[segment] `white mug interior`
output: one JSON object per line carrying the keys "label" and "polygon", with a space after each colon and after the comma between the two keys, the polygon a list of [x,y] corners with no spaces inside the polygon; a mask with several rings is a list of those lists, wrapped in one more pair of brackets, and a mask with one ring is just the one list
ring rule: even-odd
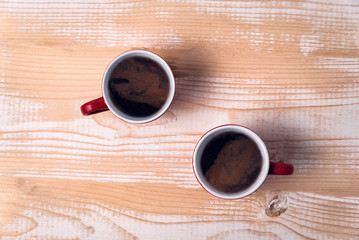
{"label": "white mug interior", "polygon": [[[130,123],[144,123],[152,121],[156,119],[166,112],[170,105],[174,97],[175,91],[175,82],[174,77],[172,71],[166,62],[162,58],[155,54],[151,52],[143,50],[131,50],[120,55],[113,60],[109,65],[104,73],[102,85],[103,95],[106,104],[112,113],[113,113],[118,117],[123,120]],[[169,93],[166,101],[160,109],[152,115],[146,116],[137,117],[129,115],[117,108],[110,97],[109,89],[108,87],[110,79],[110,76],[114,68],[121,62],[127,59],[134,57],[142,57],[150,59],[158,64],[162,67],[166,74],[169,82]]]}
{"label": "white mug interior", "polygon": [[[255,133],[249,129],[238,125],[224,125],[215,128],[206,133],[199,141],[194,151],[193,158],[193,166],[194,172],[199,182],[202,186],[206,190],[213,195],[220,198],[227,199],[237,199],[242,198],[254,192],[261,186],[265,179],[268,174],[269,168],[269,158],[268,151],[264,143],[260,137]],[[237,133],[242,134],[253,140],[257,145],[260,151],[262,159],[262,166],[259,174],[256,180],[247,188],[243,190],[236,192],[230,193],[221,191],[215,188],[208,183],[201,168],[201,157],[205,148],[209,142],[219,135],[226,133],[227,132],[233,132]]]}

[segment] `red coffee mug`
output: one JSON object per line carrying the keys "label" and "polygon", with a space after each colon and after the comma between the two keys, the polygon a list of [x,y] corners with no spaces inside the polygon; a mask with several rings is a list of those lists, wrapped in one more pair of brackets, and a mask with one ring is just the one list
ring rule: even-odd
{"label": "red coffee mug", "polygon": [[[81,111],[83,115],[88,115],[98,113],[104,111],[109,110],[115,115],[119,118],[127,122],[132,123],[146,123],[154,120],[158,118],[165,113],[171,104],[173,100],[175,91],[175,82],[174,77],[172,71],[166,62],[162,58],[155,54],[151,52],[142,50],[133,50],[124,53],[115,58],[109,65],[106,70],[103,76],[102,89],[103,97],[98,98],[93,100],[86,103],[81,106]],[[166,74],[169,82],[169,93],[167,98],[165,102],[161,108],[153,114],[146,116],[137,117],[127,114],[115,105],[113,101],[110,97],[109,88],[110,76],[112,72],[117,65],[124,60],[133,57],[140,57],[147,58],[155,62],[162,67]]]}
{"label": "red coffee mug", "polygon": [[[194,150],[193,155],[193,160],[192,164],[194,173],[198,181],[203,188],[213,195],[220,198],[225,199],[237,199],[242,198],[251,194],[257,190],[262,184],[266,178],[268,174],[283,175],[291,175],[294,169],[292,165],[288,164],[279,163],[275,163],[270,161],[268,151],[264,143],[260,137],[255,133],[251,130],[242,126],[236,125],[222,125],[214,128],[201,137]],[[224,192],[219,190],[215,188],[206,180],[205,175],[202,170],[201,161],[206,161],[206,159],[202,159],[202,155],[205,148],[213,139],[221,135],[227,133],[236,133],[244,135],[253,141],[257,146],[260,152],[262,162],[260,171],[258,176],[249,187],[239,191],[235,192]]]}

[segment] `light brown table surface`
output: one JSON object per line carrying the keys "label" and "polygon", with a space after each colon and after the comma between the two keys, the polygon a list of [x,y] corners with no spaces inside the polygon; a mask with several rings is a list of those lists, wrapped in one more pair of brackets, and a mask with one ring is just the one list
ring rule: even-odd
{"label": "light brown table surface", "polygon": [[[208,1],[197,0],[163,1],[81,0],[68,1],[4,0],[0,2],[0,158],[0,239],[292,239],[359,239],[359,1]],[[216,126],[227,123],[240,124],[251,128],[263,138],[273,160],[293,164],[296,172],[291,176],[270,176],[256,193],[243,199],[231,201],[214,198],[199,186],[192,171],[192,153],[196,143],[205,132]],[[169,63],[175,75],[177,88],[174,101],[166,114],[154,122],[141,125],[129,124],[118,119],[110,112],[84,117],[79,110],[82,103],[101,96],[101,79],[106,66],[117,55],[130,49],[147,49],[160,55]]]}

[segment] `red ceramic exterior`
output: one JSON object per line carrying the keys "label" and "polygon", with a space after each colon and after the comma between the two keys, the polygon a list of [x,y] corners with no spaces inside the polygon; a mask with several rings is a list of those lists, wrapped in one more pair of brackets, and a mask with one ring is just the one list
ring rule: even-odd
{"label": "red ceramic exterior", "polygon": [[[268,174],[281,175],[289,175],[293,174],[294,170],[294,169],[293,165],[289,164],[279,163],[275,163],[270,161],[269,171]],[[236,124],[224,124],[211,129],[201,136],[202,137],[198,140],[194,149],[196,149],[198,144],[204,136],[205,136],[210,132],[218,128],[226,126],[238,126],[249,129],[253,132],[255,132],[254,131],[246,127]],[[192,164],[193,172],[195,176],[197,181],[201,186],[205,190],[212,195],[216,197],[221,198],[221,197],[215,195],[208,191],[207,190],[202,184],[195,173],[194,159],[194,155],[195,151],[193,151],[192,158]],[[261,187],[259,186],[257,190],[256,191]]]}
{"label": "red ceramic exterior", "polygon": [[108,110],[108,108],[105,102],[103,97],[102,97],[95,99],[86,103],[81,106],[81,111],[84,116],[89,115],[103,111]]}
{"label": "red ceramic exterior", "polygon": [[[89,115],[104,111],[109,110],[104,99],[104,97],[100,97],[100,98],[95,99],[84,104],[80,108],[83,115]],[[168,110],[171,106],[173,102],[174,98],[176,94],[176,86],[174,86],[174,93],[170,103],[167,109]],[[144,123],[149,123],[154,121],[161,117],[166,111],[154,119]],[[115,59],[124,54],[127,52],[133,51],[134,50],[129,50],[118,55],[113,59]],[[151,51],[145,50],[148,52],[150,52],[162,58],[162,57]],[[107,65],[106,70],[111,65],[112,61]],[[113,115],[119,118],[116,114],[111,111],[110,111]],[[104,79],[106,71],[103,74],[102,80],[103,79]],[[120,118],[121,120],[126,121],[126,120]],[[176,81],[174,81],[175,83],[176,85]],[[103,93],[103,88],[102,91]]]}

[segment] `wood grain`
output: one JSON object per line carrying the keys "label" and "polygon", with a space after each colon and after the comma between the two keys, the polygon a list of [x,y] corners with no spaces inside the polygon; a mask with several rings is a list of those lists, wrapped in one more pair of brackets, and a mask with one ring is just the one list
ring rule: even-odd
{"label": "wood grain", "polygon": [[[2,213],[6,222],[1,233],[5,236],[20,236],[24,238],[89,238],[130,238],[166,238],[173,234],[177,239],[192,238],[224,239],[241,237],[271,239],[304,239],[308,238],[323,239],[348,238],[358,235],[359,222],[357,217],[359,213],[358,199],[329,197],[310,193],[266,192],[260,190],[253,195],[244,199],[236,201],[225,201],[208,197],[202,189],[176,187],[171,184],[143,183],[102,183],[91,181],[83,181],[22,178],[2,177],[3,188],[0,193],[2,198],[8,199],[2,203]],[[274,218],[267,216],[263,211],[274,195],[280,196],[285,212],[278,217]]]}
{"label": "wood grain", "polygon": [[[165,1],[84,1],[0,1],[0,184],[0,239],[253,239],[359,239],[359,127],[359,4],[354,1],[204,1],[197,0]],[[192,173],[191,158],[195,144],[204,133],[215,126],[228,123],[241,124],[252,129],[262,137],[268,147],[272,160],[294,164],[296,172],[291,176],[269,176],[257,193],[240,200],[231,201],[214,198],[201,188]],[[176,97],[168,112],[153,123],[135,125],[122,122],[109,112],[83,118],[79,110],[82,103],[101,96],[101,78],[108,63],[119,54],[130,49],[144,49],[156,52],[169,63],[176,77]]]}

